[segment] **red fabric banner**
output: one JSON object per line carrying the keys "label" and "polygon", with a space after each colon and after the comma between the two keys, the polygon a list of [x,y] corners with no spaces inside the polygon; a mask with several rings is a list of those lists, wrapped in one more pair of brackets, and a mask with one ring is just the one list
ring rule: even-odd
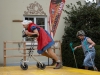
{"label": "red fabric banner", "polygon": [[65,0],[51,0],[49,10],[50,15],[49,18],[49,23],[50,33],[52,37],[54,37],[56,32],[57,27],[59,22],[62,11],[63,8],[65,3]]}

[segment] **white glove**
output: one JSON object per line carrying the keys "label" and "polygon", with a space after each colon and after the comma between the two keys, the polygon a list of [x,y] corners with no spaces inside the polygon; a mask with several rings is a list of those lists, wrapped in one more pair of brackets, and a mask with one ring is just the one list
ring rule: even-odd
{"label": "white glove", "polygon": [[74,47],[74,50],[78,49],[77,48],[77,47],[78,46]]}
{"label": "white glove", "polygon": [[89,48],[92,48],[94,46],[90,45]]}

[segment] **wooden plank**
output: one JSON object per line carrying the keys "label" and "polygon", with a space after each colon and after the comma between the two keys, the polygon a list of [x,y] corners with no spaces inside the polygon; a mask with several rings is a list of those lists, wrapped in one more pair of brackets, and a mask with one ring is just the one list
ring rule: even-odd
{"label": "wooden plank", "polygon": [[[24,43],[26,41],[4,41],[7,43]],[[57,42],[59,42],[59,40],[54,41]]]}
{"label": "wooden plank", "polygon": [[[4,50],[30,50],[28,48],[24,49],[25,48],[4,48]],[[37,48],[34,48],[34,50],[37,50]]]}
{"label": "wooden plank", "polygon": [[[24,48],[26,49],[22,48],[4,48],[4,50],[29,50],[29,48]],[[56,50],[57,49],[61,49],[59,48],[51,48]],[[37,48],[34,48],[34,50],[37,50]]]}
{"label": "wooden plank", "polygon": [[7,43],[24,43],[24,41],[4,41]]}
{"label": "wooden plank", "polygon": [[24,20],[12,20],[12,22],[22,22]]}
{"label": "wooden plank", "polygon": [[57,42],[59,42],[59,40],[54,41]]}
{"label": "wooden plank", "polygon": [[[23,56],[28,57],[28,55],[13,55],[11,56],[4,56],[4,58],[8,58],[17,57],[25,57]],[[40,55],[32,55],[35,56],[42,56]]]}
{"label": "wooden plank", "polygon": [[14,55],[10,56],[4,56],[5,58],[16,57],[23,57],[25,55]]}

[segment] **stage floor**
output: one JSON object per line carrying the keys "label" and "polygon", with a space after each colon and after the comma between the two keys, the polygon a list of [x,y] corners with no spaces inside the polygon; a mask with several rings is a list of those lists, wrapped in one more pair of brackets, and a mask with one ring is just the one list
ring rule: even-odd
{"label": "stage floor", "polygon": [[64,67],[60,69],[53,69],[53,66],[48,66],[43,70],[38,69],[36,66],[29,66],[27,70],[23,70],[19,67],[21,66],[8,66],[6,67],[0,67],[0,75],[100,75],[100,72],[85,70],[72,68],[68,67]]}

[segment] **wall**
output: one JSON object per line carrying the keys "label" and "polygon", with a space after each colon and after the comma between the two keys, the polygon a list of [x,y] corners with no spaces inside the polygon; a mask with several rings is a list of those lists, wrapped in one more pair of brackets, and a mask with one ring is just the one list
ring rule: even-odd
{"label": "wall", "polygon": [[[21,31],[22,33],[22,24],[21,26],[20,22],[13,22],[11,21],[17,19],[22,20],[23,18],[24,11],[28,10],[27,9],[27,5],[28,7],[30,3],[34,3],[34,1],[36,1],[40,4],[42,5],[44,11],[47,15],[48,19],[49,17],[49,10],[50,0],[0,0],[0,18],[1,16],[0,21],[0,64],[3,64],[3,42],[6,41],[21,41],[22,39],[21,35],[22,37]],[[54,40],[61,40],[62,38],[63,33],[64,35],[64,28],[65,26],[63,17],[67,15],[63,12],[62,13],[60,20],[59,25],[57,29],[56,34],[54,38]],[[15,62],[19,62],[21,58],[8,58],[7,61],[8,64],[12,62],[12,63]],[[6,52],[10,55],[20,54],[19,53],[18,51],[8,51],[10,52]],[[79,0],[76,0],[66,0],[66,1],[65,5],[71,3],[77,3],[75,2]],[[47,61],[47,58],[43,57],[38,58],[40,57],[37,58],[41,61]],[[84,0],[80,0],[83,3]],[[13,47],[13,45],[10,45],[10,47]],[[64,6],[64,10],[66,7],[67,6]],[[32,59],[31,61],[33,61]]]}

